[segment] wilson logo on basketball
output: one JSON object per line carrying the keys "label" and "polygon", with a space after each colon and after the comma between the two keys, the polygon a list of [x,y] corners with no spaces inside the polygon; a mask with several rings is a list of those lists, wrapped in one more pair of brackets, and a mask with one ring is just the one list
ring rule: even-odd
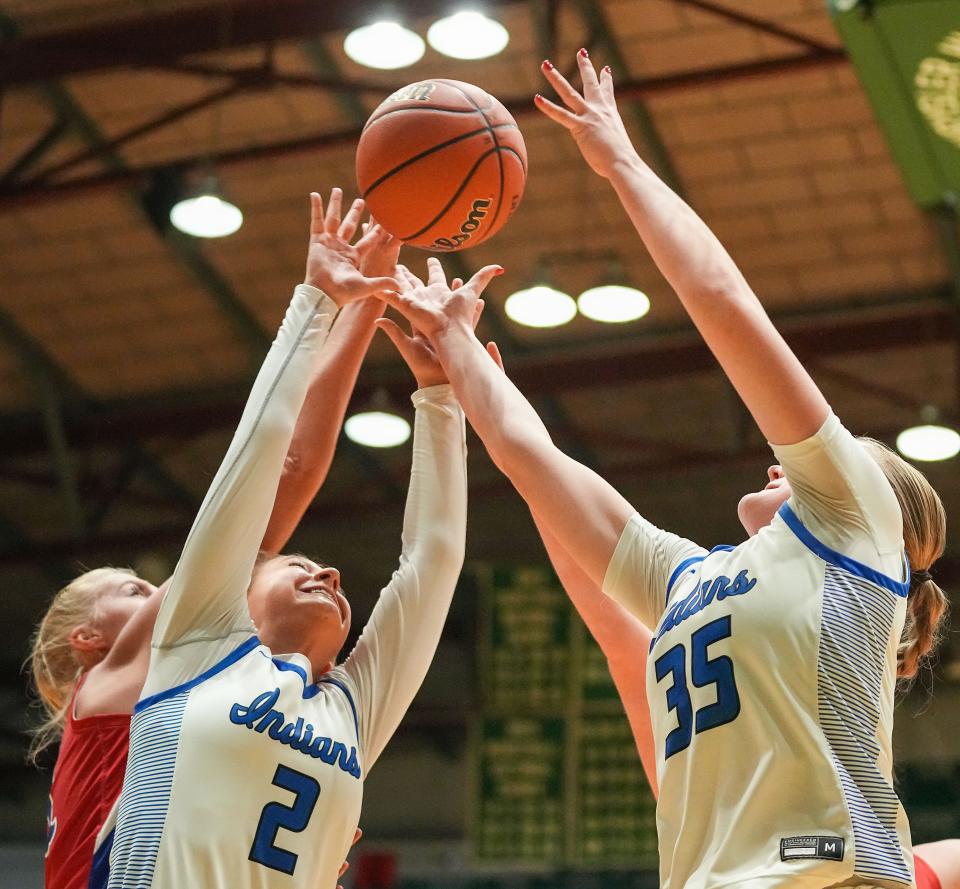
{"label": "wilson logo on basketball", "polygon": [[437,85],[431,82],[419,82],[407,86],[397,91],[388,97],[387,101],[394,102],[413,101],[428,102]]}
{"label": "wilson logo on basketball", "polygon": [[492,203],[492,199],[478,199],[473,201],[472,207],[468,217],[460,227],[460,231],[451,238],[439,238],[432,244],[432,249],[441,250],[455,250],[471,238],[472,233],[478,229],[482,220],[486,217],[488,209]]}

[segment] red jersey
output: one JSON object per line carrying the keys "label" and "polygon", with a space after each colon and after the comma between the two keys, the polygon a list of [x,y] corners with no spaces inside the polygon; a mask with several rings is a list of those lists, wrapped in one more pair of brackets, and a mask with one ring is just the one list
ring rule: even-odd
{"label": "red jersey", "polygon": [[941,884],[937,875],[931,867],[922,859],[915,855],[914,859],[915,869],[915,877],[917,889],[941,889]]}
{"label": "red jersey", "polygon": [[52,781],[48,819],[48,842],[45,864],[45,889],[87,889],[91,870],[94,842],[122,788],[128,752],[130,720],[129,714],[96,715],[78,719],[74,717],[75,699],[83,680],[82,677],[71,700]]}

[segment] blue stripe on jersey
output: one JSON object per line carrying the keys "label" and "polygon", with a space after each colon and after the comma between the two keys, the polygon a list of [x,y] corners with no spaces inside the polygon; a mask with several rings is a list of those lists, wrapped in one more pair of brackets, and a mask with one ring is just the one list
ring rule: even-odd
{"label": "blue stripe on jersey", "polygon": [[293,672],[299,675],[304,685],[303,698],[308,699],[313,697],[319,692],[319,688],[315,685],[309,684],[306,672],[303,668],[294,663],[285,661],[280,658],[274,657],[271,659],[276,668],[282,671],[288,671]]}
{"label": "blue stripe on jersey", "polygon": [[86,889],[107,889],[109,876],[109,859],[115,835],[115,829],[110,831],[107,837],[93,853],[92,865]]}
{"label": "blue stripe on jersey", "polygon": [[703,561],[707,557],[703,556],[694,556],[683,560],[679,563],[670,576],[666,589],[665,604],[669,599],[670,594],[674,584],[682,574],[693,566]]}
{"label": "blue stripe on jersey", "polygon": [[348,688],[339,680],[332,678],[320,678],[316,684],[309,684],[306,672],[300,665],[274,657],[272,660],[275,666],[282,671],[289,671],[297,673],[300,677],[304,684],[303,699],[309,699],[317,695],[320,691],[319,684],[331,684],[340,689],[346,697],[351,708],[354,720],[358,743],[359,743],[359,730],[358,713],[352,696]]}
{"label": "blue stripe on jersey", "polygon": [[901,848],[896,824],[901,805],[893,788],[878,766],[880,747],[877,739],[884,672],[888,669],[887,654],[896,619],[897,601],[886,584],[878,584],[840,566],[828,565],[825,572],[818,665],[818,711],[821,728],[827,741],[849,813],[855,842],[855,874],[866,879],[891,881],[911,886],[911,875]]}
{"label": "blue stripe on jersey", "polygon": [[147,698],[141,700],[135,705],[134,715],[158,702],[190,690],[235,663],[248,653],[256,648],[261,644],[257,636],[253,636],[238,646],[225,657],[203,673],[192,680],[164,691],[159,692]]}
{"label": "blue stripe on jersey", "polygon": [[360,743],[359,734],[359,723],[357,710],[350,691],[343,682],[331,677],[318,680],[319,683],[330,684],[335,686],[343,692],[349,702],[353,715],[358,743]]}
{"label": "blue stripe on jersey", "polygon": [[183,716],[189,696],[189,690],[183,690],[173,696],[166,695],[152,706],[134,714],[131,726],[129,755],[123,790],[119,801],[112,853],[110,859],[109,889],[148,889],[152,884],[160,843],[168,811]]}
{"label": "blue stripe on jersey", "polygon": [[779,510],[779,514],[794,534],[815,554],[826,562],[882,587],[902,598],[906,598],[909,591],[909,574],[907,581],[899,581],[832,549],[817,539],[802,523],[788,504],[784,503]]}

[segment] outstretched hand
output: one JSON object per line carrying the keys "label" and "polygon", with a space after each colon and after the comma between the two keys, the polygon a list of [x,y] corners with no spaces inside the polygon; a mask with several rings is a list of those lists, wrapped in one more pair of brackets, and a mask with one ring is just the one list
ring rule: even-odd
{"label": "outstretched hand", "polygon": [[410,273],[401,292],[385,293],[383,299],[402,314],[414,328],[436,345],[437,338],[452,327],[461,327],[473,331],[478,316],[476,307],[482,293],[493,278],[503,272],[503,267],[496,265],[486,266],[475,274],[464,284],[455,278],[452,286],[447,284],[446,275],[438,259],[431,257],[427,260],[428,268],[428,280],[425,284]]}
{"label": "outstretched hand", "polygon": [[549,118],[565,127],[572,135],[584,158],[595,172],[606,178],[610,177],[617,162],[634,156],[635,152],[617,107],[614,93],[612,72],[608,65],[598,75],[585,49],[581,49],[576,57],[583,85],[583,95],[575,90],[550,61],[544,61],[541,67],[544,74],[566,107],[562,107],[538,94],[535,98],[535,106]]}
{"label": "outstretched hand", "polygon": [[[415,377],[419,388],[448,383],[448,378],[428,337],[411,323],[411,333],[407,334],[392,319],[382,318],[375,321],[376,325],[390,338]],[[401,295],[409,295],[426,288],[423,282],[409,271],[405,266],[397,266],[397,274],[401,281]],[[484,301],[478,297],[473,303],[472,329],[475,329],[484,308]],[[463,286],[462,280],[458,278],[451,283],[451,291],[459,291]]]}
{"label": "outstretched hand", "polygon": [[340,188],[333,188],[325,212],[322,199],[318,193],[311,193],[311,223],[305,282],[322,290],[340,306],[356,300],[375,295],[383,297],[384,292],[397,290],[400,284],[391,274],[369,277],[360,271],[362,259],[380,246],[388,236],[379,226],[371,225],[355,245],[350,243],[356,232],[364,207],[363,201],[359,199],[354,201],[345,217],[341,218],[342,192]]}

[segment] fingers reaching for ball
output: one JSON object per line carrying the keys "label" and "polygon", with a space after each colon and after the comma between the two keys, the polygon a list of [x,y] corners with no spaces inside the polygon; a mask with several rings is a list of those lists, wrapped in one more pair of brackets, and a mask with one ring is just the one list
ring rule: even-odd
{"label": "fingers reaching for ball", "polygon": [[358,198],[353,201],[349,210],[338,227],[338,236],[348,242],[352,240],[355,234],[364,210],[364,201]]}
{"label": "fingers reaching for ball", "polygon": [[446,285],[446,275],[441,263],[436,257],[431,257],[427,259],[428,277],[427,281],[428,285]]}
{"label": "fingers reaching for ball", "polygon": [[614,95],[612,73],[607,65],[598,74],[585,49],[578,52],[577,61],[583,86],[583,94],[578,92],[548,60],[543,63],[542,72],[556,92],[564,107],[538,94],[535,98],[535,105],[544,115],[567,129],[575,140],[585,160],[600,175],[610,179],[618,162],[636,155],[617,108]]}
{"label": "fingers reaching for ball", "polygon": [[459,289],[461,291],[468,291],[473,295],[479,297],[493,279],[504,273],[504,267],[497,265],[488,265],[481,269],[472,276],[468,282]]}
{"label": "fingers reaching for ball", "polygon": [[330,234],[336,234],[340,228],[341,220],[342,198],[343,194],[341,188],[333,187],[331,191],[330,197],[328,201],[324,222],[324,231]]}

